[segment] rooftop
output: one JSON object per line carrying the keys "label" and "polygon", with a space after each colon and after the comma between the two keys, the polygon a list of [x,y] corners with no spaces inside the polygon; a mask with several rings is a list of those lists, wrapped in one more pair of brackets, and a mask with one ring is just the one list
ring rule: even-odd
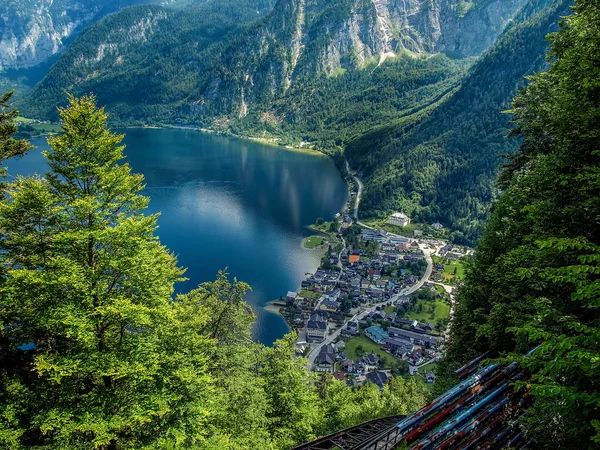
{"label": "rooftop", "polygon": [[388,333],[379,326],[373,326],[369,327],[365,330],[367,334],[374,337],[375,339],[384,341],[383,340],[388,338],[389,337]]}

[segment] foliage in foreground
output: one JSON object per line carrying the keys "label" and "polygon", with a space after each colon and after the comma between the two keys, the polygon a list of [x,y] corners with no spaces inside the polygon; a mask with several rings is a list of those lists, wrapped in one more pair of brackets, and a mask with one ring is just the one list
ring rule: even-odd
{"label": "foliage in foreground", "polygon": [[[493,207],[493,214],[481,241],[464,287],[459,293],[446,365],[457,364],[490,348],[498,349],[510,359],[518,360],[533,373],[530,384],[535,406],[527,412],[526,429],[536,440],[535,448],[596,448],[600,440],[600,160],[600,6],[597,1],[579,0],[572,15],[565,19],[559,32],[552,34],[548,70],[531,77],[531,84],[519,94],[514,103],[515,134],[524,138],[520,151],[509,161],[500,180],[505,191]],[[538,344],[542,346],[529,358],[518,356]]]}
{"label": "foliage in foreground", "polygon": [[[142,176],[133,174],[123,160],[122,136],[113,133],[106,127],[107,113],[96,108],[94,97],[70,98],[69,106],[60,110],[64,133],[49,139],[51,150],[45,154],[51,168],[45,177],[21,177],[6,185],[6,194],[0,203],[0,322],[0,448],[94,448],[105,449],[136,448],[281,449],[375,417],[408,413],[424,404],[423,386],[415,380],[394,379],[381,391],[372,383],[356,390],[329,378],[317,380],[302,358],[294,358],[295,335],[289,334],[270,348],[252,342],[253,313],[243,298],[249,286],[219,273],[217,279],[173,300],[174,285],[184,275],[175,258],[155,237],[157,215],[143,215],[149,199],[141,195],[144,186]],[[25,143],[11,140],[13,113],[8,114],[0,139],[1,148],[27,148]]]}

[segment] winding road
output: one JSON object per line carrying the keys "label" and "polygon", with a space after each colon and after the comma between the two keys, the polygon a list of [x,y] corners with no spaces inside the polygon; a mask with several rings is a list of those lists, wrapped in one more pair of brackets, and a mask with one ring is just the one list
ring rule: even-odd
{"label": "winding road", "polygon": [[[359,225],[365,228],[372,229],[373,228],[361,222],[360,221],[358,216],[359,206],[361,200],[364,187],[362,182],[356,175],[352,175],[356,182],[358,186],[358,188],[355,205],[354,210],[354,217]],[[346,167],[348,174],[352,174],[351,169],[347,160],[346,161]]]}

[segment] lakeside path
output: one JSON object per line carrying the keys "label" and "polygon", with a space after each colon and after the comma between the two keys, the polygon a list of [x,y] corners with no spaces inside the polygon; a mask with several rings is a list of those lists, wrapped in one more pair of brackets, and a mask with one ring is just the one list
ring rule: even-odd
{"label": "lakeside path", "polygon": [[[405,288],[390,298],[382,302],[375,304],[368,308],[363,310],[352,317],[350,321],[358,320],[359,321],[378,307],[391,301],[395,303],[403,295],[409,295],[420,289],[429,278],[433,269],[433,261],[431,256],[432,252],[430,249],[420,245],[420,247],[424,254],[427,264],[427,268],[425,273],[415,285]],[[314,347],[312,347],[306,357],[309,363],[309,367],[313,366],[319,353],[324,346],[332,343],[337,339],[343,327],[340,327],[323,341]],[[358,210],[363,188],[362,183],[358,177],[354,176],[358,186],[358,190],[354,212],[354,216],[360,226],[367,228],[371,228],[362,223],[358,219]],[[351,173],[348,161],[346,159],[346,167],[349,173]],[[399,236],[392,233],[388,233],[393,236]]]}

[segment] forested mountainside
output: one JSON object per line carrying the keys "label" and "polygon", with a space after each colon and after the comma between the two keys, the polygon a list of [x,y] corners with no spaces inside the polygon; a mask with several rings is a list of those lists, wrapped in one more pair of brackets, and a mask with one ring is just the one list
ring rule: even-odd
{"label": "forested mountainside", "polygon": [[[521,138],[522,145],[501,174],[502,195],[492,206],[493,211],[478,246],[464,285],[458,292],[445,365],[448,371],[483,351],[494,348],[509,360],[517,361],[530,371],[532,378],[527,383],[533,398],[533,406],[523,418],[523,425],[535,442],[534,448],[559,449],[597,449],[600,442],[600,235],[600,171],[600,4],[595,0],[578,0],[574,15],[569,16],[561,31],[551,36],[550,69],[533,77],[530,85],[518,95],[512,108],[516,127],[512,139]],[[520,356],[540,344],[539,348],[529,356]]]}
{"label": "forested mountainside", "polygon": [[525,81],[524,77],[544,67],[547,46],[546,35],[556,28],[560,17],[569,13],[570,1],[532,0],[526,5],[515,19],[514,23],[500,38],[497,44],[472,67],[456,92],[429,113],[415,115],[374,130],[347,144],[346,152],[352,166],[362,169],[365,180],[366,189],[360,212],[366,216],[380,216],[395,210],[401,210],[420,220],[431,221],[438,220],[456,230],[453,237],[458,241],[475,242],[482,219],[486,218],[489,205],[494,193],[494,179],[503,154],[510,154],[516,149],[518,141],[505,139],[509,117],[501,112],[510,107],[510,100]]}
{"label": "forested mountainside", "polygon": [[346,71],[337,76],[318,75],[306,76],[296,82],[281,97],[251,107],[246,117],[240,119],[213,123],[213,128],[218,129],[222,127],[240,135],[266,137],[276,137],[285,143],[309,142],[321,149],[330,149],[342,146],[383,123],[387,123],[430,107],[456,88],[472,63],[472,58],[459,60],[452,59],[443,54],[419,56],[404,54],[396,58],[386,60],[382,65],[373,62],[365,66],[363,70]]}
{"label": "forested mountainside", "polygon": [[[447,51],[457,55],[477,55],[491,45],[525,0],[465,2],[453,0],[424,1],[376,0],[279,0],[270,14],[221,41],[206,48],[197,35],[228,24],[227,15],[251,7],[251,1],[230,1],[224,2],[210,1],[203,7],[164,17],[164,28],[170,28],[170,33],[158,31],[147,34],[145,41],[131,47],[126,44],[136,19],[129,10],[116,14],[91,27],[77,39],[31,96],[32,109],[23,112],[46,118],[54,113],[54,105],[64,101],[63,89],[76,94],[95,91],[100,102],[109,106],[117,105],[114,118],[124,122],[153,121],[194,123],[209,126],[216,120],[229,122],[252,113],[257,117],[268,112],[273,102],[295,86],[301,87],[307,78],[317,74],[337,75],[345,70],[363,68],[382,61],[393,54]],[[146,96],[142,79],[151,73],[168,93],[163,99]],[[108,83],[115,72],[126,76],[126,82],[116,78]],[[222,15],[217,22],[208,21],[213,14]],[[139,21],[149,9],[138,9]],[[266,8],[262,5],[253,5],[259,12]],[[182,28],[181,22],[190,24]]]}
{"label": "forested mountainside", "polygon": [[272,0],[224,0],[208,2],[194,7],[182,9],[169,8],[153,5],[141,5],[125,9],[89,26],[75,41],[50,70],[46,78],[39,83],[27,102],[23,102],[25,113],[32,116],[56,118],[55,105],[64,103],[64,90],[74,93],[94,92],[103,104],[110,108],[114,120],[123,123],[135,120],[147,122],[158,121],[173,121],[174,112],[178,110],[187,93],[196,88],[198,77],[202,76],[202,65],[215,60],[215,49],[210,45],[219,42],[249,21],[254,20],[268,13],[273,7]]}
{"label": "forested mountainside", "polygon": [[153,3],[168,4],[174,6],[182,6],[192,2],[199,3],[205,0],[42,0],[27,1],[19,0],[6,0],[0,3],[0,72],[15,69],[27,69],[43,63],[63,50],[66,44],[80,32],[86,25],[122,8],[141,3]]}
{"label": "forested mountainside", "polygon": [[[371,217],[401,209],[421,220],[439,220],[456,231],[453,236],[458,242],[474,242],[493,194],[493,181],[501,155],[515,150],[515,145],[505,140],[507,118],[500,113],[527,75],[544,66],[545,37],[566,10],[564,2],[545,0],[459,2],[452,0],[421,1],[377,0],[279,0],[274,6],[270,0],[209,1],[199,6],[178,10],[149,5],[127,8],[88,27],[59,59],[26,101],[19,104],[27,116],[56,119],[56,105],[63,104],[65,90],[77,96],[93,91],[118,124],[193,124],[237,134],[276,138],[283,142],[309,141],[322,150],[346,146],[352,165],[367,177],[362,215]],[[476,55],[491,46],[484,56],[455,59],[456,55]]]}

